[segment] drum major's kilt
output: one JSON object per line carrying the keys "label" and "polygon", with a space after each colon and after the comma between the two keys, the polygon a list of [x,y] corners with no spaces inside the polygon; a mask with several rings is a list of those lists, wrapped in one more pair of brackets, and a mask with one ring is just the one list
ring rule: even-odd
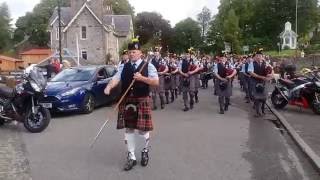
{"label": "drum major's kilt", "polygon": [[[117,125],[117,129],[121,129],[125,128],[134,129],[142,131],[152,131],[153,129],[153,125],[151,111],[151,99],[148,95],[148,97],[137,98],[127,97],[124,101],[124,102],[119,105],[119,109]],[[137,118],[127,117],[128,113],[126,111],[126,105],[129,105],[127,104],[132,104],[136,105],[137,111]]]}

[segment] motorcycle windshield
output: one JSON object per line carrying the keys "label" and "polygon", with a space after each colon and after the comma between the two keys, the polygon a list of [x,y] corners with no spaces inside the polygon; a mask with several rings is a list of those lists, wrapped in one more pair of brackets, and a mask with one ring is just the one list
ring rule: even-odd
{"label": "motorcycle windshield", "polygon": [[42,73],[39,69],[40,68],[35,68],[31,70],[29,76],[32,80],[43,88],[47,87],[46,86],[46,80]]}

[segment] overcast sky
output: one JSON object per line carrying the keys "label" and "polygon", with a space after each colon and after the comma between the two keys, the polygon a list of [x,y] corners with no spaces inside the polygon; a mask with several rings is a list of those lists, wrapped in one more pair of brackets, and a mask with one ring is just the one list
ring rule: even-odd
{"label": "overcast sky", "polygon": [[[217,8],[219,4],[219,0],[128,0],[135,9],[135,12],[138,13],[142,11],[155,11],[161,13],[165,19],[170,20],[172,27],[179,21],[188,17],[196,18],[196,14],[198,14],[205,5],[215,14],[217,13]],[[0,3],[5,2],[9,5],[10,12],[13,19],[12,25],[14,24],[17,18],[24,15],[26,12],[31,11],[36,4],[40,2],[40,0],[0,0]]]}

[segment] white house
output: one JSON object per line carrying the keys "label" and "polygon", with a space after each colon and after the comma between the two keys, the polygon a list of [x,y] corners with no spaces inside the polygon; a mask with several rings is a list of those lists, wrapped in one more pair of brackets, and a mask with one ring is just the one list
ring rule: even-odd
{"label": "white house", "polygon": [[297,37],[298,37],[296,33],[292,30],[292,24],[290,22],[286,22],[285,25],[285,30],[280,34],[281,44],[281,48],[283,49],[287,48],[292,49],[296,49],[297,47]]}

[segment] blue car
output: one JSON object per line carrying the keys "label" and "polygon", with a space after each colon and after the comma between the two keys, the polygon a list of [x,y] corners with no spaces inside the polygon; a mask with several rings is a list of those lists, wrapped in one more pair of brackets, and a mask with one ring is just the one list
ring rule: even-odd
{"label": "blue car", "polygon": [[85,66],[83,67],[77,67],[66,69],[61,72],[48,82],[48,84],[46,88],[44,97],[41,101],[41,103],[44,107],[48,108],[53,112],[62,112],[79,111],[85,113],[91,113],[95,107],[111,103],[119,97],[120,93],[120,87],[112,92],[110,96],[107,96],[103,93],[106,86],[110,81],[112,77],[116,72],[116,68],[112,66]]}

